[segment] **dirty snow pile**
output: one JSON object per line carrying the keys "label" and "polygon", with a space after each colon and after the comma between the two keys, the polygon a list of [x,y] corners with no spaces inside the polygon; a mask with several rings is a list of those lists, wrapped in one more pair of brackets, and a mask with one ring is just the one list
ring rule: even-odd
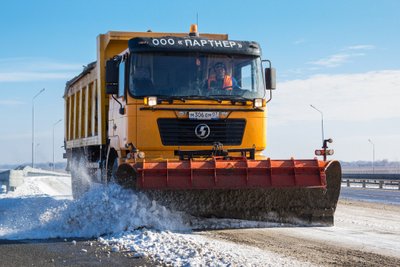
{"label": "dirty snow pile", "polygon": [[[0,239],[37,239],[60,238],[97,238],[99,242],[111,248],[113,252],[124,251],[130,251],[139,256],[145,256],[159,263],[176,266],[196,266],[200,265],[223,266],[231,265],[238,266],[274,266],[278,265],[293,266],[298,266],[303,264],[281,255],[274,254],[252,247],[248,247],[224,241],[215,240],[205,236],[200,233],[192,232],[186,221],[188,217],[184,214],[170,211],[164,207],[149,199],[143,194],[124,189],[117,185],[113,184],[107,186],[96,185],[80,199],[75,201],[71,199],[70,187],[64,187],[59,177],[36,176],[38,177],[26,177],[24,184],[8,194],[0,194]],[[259,223],[234,220],[230,226],[254,227],[267,226]],[[222,225],[229,227],[229,220],[225,220]],[[196,221],[196,228],[201,227],[201,221]],[[203,226],[208,227],[206,222]]]}

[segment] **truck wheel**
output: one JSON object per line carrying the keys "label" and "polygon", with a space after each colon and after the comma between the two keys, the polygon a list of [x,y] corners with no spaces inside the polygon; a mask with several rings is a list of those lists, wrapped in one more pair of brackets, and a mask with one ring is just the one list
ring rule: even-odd
{"label": "truck wheel", "polygon": [[85,158],[80,153],[75,156],[72,157],[70,165],[72,195],[74,199],[78,199],[83,196],[82,195],[89,190],[91,182],[91,179],[87,171],[85,162]]}
{"label": "truck wheel", "polygon": [[117,157],[113,159],[112,159],[110,168],[109,172],[109,176],[108,181],[110,183],[114,183],[118,180],[116,178],[116,174],[118,167],[118,159]]}
{"label": "truck wheel", "polygon": [[115,182],[116,181],[115,176],[116,178],[115,174],[118,167],[118,155],[115,150],[111,149],[110,153],[107,160],[108,163],[107,164],[106,174],[107,178],[107,183]]}
{"label": "truck wheel", "polygon": [[115,176],[116,182],[120,185],[125,188],[129,188],[135,190],[137,189],[137,176],[136,172],[133,167],[129,164],[124,163],[119,166],[118,165],[116,169]]}

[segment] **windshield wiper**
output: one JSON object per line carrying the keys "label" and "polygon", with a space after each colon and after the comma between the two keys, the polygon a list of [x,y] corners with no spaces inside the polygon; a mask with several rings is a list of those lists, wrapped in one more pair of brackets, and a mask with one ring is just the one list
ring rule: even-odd
{"label": "windshield wiper", "polygon": [[219,102],[222,100],[219,98],[214,97],[214,95],[208,96],[194,95],[190,95],[188,96],[181,96],[181,99],[184,100],[194,99],[205,100],[214,100]]}
{"label": "windshield wiper", "polygon": [[174,100],[179,100],[184,101],[178,96],[165,95],[159,94],[155,94],[150,96],[154,96],[158,98],[156,99],[163,101],[167,101],[172,102]]}
{"label": "windshield wiper", "polygon": [[235,101],[242,102],[250,101],[253,100],[242,96],[236,95],[210,95],[213,96],[218,96],[222,99],[220,100],[229,100],[233,102]]}
{"label": "windshield wiper", "polygon": [[183,102],[184,102],[191,99],[196,100],[211,100],[221,102],[221,101],[226,100],[234,102],[240,102],[245,103],[246,101],[250,101],[253,99],[246,98],[242,96],[235,95],[231,95],[219,94],[205,96],[197,95],[176,96],[167,95],[163,95],[159,94],[159,95],[155,94],[150,96],[156,96],[158,100],[171,102],[174,100],[179,100]]}
{"label": "windshield wiper", "polygon": [[249,98],[237,95],[232,95],[228,97],[230,98],[228,99],[233,100],[238,100],[247,101],[251,101],[254,99],[250,98]]}
{"label": "windshield wiper", "polygon": [[214,100],[220,102],[221,102],[221,99],[215,98],[216,97],[204,96],[197,95],[181,96],[162,95],[160,94],[154,94],[150,96],[155,96],[160,101],[168,101],[171,105],[174,100],[178,100],[184,102],[187,100],[193,99],[204,100]]}

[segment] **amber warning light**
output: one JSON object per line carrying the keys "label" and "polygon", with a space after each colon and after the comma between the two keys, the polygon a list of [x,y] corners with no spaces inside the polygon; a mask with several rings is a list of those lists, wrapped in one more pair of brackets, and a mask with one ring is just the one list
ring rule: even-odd
{"label": "amber warning light", "polygon": [[194,36],[198,37],[199,36],[197,24],[192,24],[190,27],[190,31],[189,36]]}

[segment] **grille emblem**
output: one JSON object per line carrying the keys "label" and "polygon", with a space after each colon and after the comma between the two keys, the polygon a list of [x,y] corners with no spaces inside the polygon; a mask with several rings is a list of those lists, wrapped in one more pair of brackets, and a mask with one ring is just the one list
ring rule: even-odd
{"label": "grille emblem", "polygon": [[198,138],[203,139],[207,138],[210,134],[210,127],[206,124],[198,124],[195,129],[195,134]]}

